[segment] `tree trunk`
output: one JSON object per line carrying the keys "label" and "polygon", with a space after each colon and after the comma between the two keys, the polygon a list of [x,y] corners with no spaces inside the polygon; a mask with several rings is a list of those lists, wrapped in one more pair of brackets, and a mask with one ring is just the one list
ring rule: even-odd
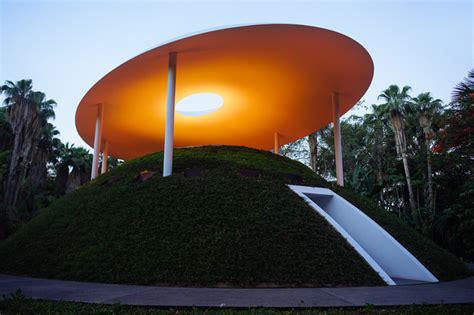
{"label": "tree trunk", "polygon": [[318,130],[308,136],[309,147],[310,151],[310,159],[311,167],[314,172],[317,172],[318,168],[318,142],[317,138],[318,134]]}
{"label": "tree trunk", "polygon": [[81,180],[80,184],[81,186],[89,182],[91,177],[91,170],[89,169],[85,171],[81,171]]}
{"label": "tree trunk", "polygon": [[409,194],[409,202],[413,217],[416,218],[416,205],[412,186],[410,172],[408,164],[408,157],[406,151],[406,139],[404,131],[404,124],[403,120],[401,116],[395,113],[391,113],[391,124],[395,137],[395,141],[397,153],[401,156],[403,163],[408,192]]}
{"label": "tree trunk", "polygon": [[46,167],[48,160],[49,150],[46,148],[39,147],[32,161],[30,170],[28,174],[27,189],[35,189],[39,186],[46,181],[47,175],[47,167]]}
{"label": "tree trunk", "polygon": [[382,159],[380,155],[378,154],[376,154],[377,160],[377,172],[376,176],[377,178],[377,182],[379,186],[380,190],[379,195],[379,199],[382,206],[384,204],[383,185],[383,176],[382,163]]}
{"label": "tree trunk", "polygon": [[74,169],[69,175],[67,178],[66,184],[65,193],[68,193],[73,191],[77,189],[81,184],[81,179],[82,175],[80,170],[76,169]]}
{"label": "tree trunk", "polygon": [[[402,210],[398,202],[396,205],[397,206],[398,214],[399,218],[401,218],[401,210]],[[400,198],[399,191],[398,193],[398,189],[399,188],[395,187],[395,191],[397,196],[397,200],[401,199]]]}
{"label": "tree trunk", "polygon": [[22,165],[22,158],[20,155],[20,143],[22,143],[21,138],[22,135],[18,133],[14,133],[14,141],[12,151],[10,157],[10,162],[9,169],[6,182],[5,181],[4,196],[4,202],[7,209],[8,216],[12,209],[9,209],[13,207],[16,202],[14,196],[17,184],[20,180]]}
{"label": "tree trunk", "polygon": [[432,130],[431,128],[432,124],[432,118],[428,113],[422,112],[419,117],[419,125],[422,127],[424,136],[426,150],[427,156],[427,187],[425,197],[425,205],[428,211],[432,213],[434,212],[434,198],[433,187],[432,166],[431,151],[430,146]]}
{"label": "tree trunk", "polygon": [[383,141],[381,133],[379,130],[376,130],[376,153],[377,171],[376,176],[377,182],[380,188],[379,197],[382,206],[384,204],[383,183],[383,163],[382,159],[384,151],[383,145],[382,141]]}
{"label": "tree trunk", "polygon": [[32,159],[35,154],[41,130],[40,117],[35,107],[30,104],[20,104],[12,105],[8,110],[8,117],[14,136],[13,147],[10,160],[10,165],[5,190],[5,195],[4,199],[5,205],[8,209],[12,209],[16,206],[18,198],[22,185],[25,180]]}
{"label": "tree trunk", "polygon": [[61,165],[63,164],[59,165],[56,172],[55,187],[55,194],[56,196],[60,196],[64,194],[66,190],[66,185],[68,180],[69,174],[69,167],[66,165]]}
{"label": "tree trunk", "polygon": [[427,151],[427,179],[428,189],[427,208],[429,212],[434,212],[434,198],[433,189],[432,168],[432,163],[430,146],[430,142],[428,134],[425,134],[425,143]]}
{"label": "tree trunk", "polygon": [[412,209],[413,216],[415,216],[416,209],[416,205],[412,186],[411,179],[410,171],[409,169],[407,156],[406,152],[402,152],[402,157],[405,174],[409,196],[409,200],[411,211]]}

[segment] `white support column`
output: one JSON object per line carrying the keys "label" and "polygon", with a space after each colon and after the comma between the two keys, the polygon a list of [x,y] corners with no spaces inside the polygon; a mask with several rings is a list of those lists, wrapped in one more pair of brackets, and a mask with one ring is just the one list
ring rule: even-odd
{"label": "white support column", "polygon": [[335,158],[336,170],[337,184],[340,186],[344,186],[343,172],[342,149],[341,140],[340,127],[339,104],[339,96],[337,92],[333,92],[332,96],[333,118],[334,145],[335,149]]}
{"label": "white support column", "polygon": [[107,141],[104,141],[104,145],[102,155],[102,161],[101,174],[103,174],[107,172],[108,162],[108,149],[109,145]]}
{"label": "white support column", "polygon": [[280,155],[280,150],[279,135],[276,131],[274,134],[274,153],[278,155]]}
{"label": "white support column", "polygon": [[99,160],[100,148],[102,137],[103,106],[102,104],[99,104],[97,108],[96,125],[95,129],[94,146],[93,158],[91,174],[91,180],[95,179],[98,175],[99,165]]}
{"label": "white support column", "polygon": [[176,74],[177,52],[174,52],[169,53],[168,76],[167,102],[166,115],[165,139],[164,144],[163,176],[164,177],[172,175],[173,153],[174,125],[175,103],[175,96]]}

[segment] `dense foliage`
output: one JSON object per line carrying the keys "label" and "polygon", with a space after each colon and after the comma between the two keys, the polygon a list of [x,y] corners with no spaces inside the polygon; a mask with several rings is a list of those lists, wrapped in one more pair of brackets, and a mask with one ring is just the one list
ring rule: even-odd
{"label": "dense foliage", "polygon": [[[0,93],[4,96],[3,105],[0,109],[0,240],[10,234],[24,222],[30,220],[37,210],[48,205],[55,198],[75,189],[89,180],[92,158],[88,150],[81,147],[77,148],[72,145],[62,143],[58,137],[59,132],[50,121],[55,117],[54,108],[57,103],[53,100],[47,100],[45,93],[34,91],[31,80],[21,80],[17,82],[6,81],[4,85],[0,86]],[[116,159],[111,159],[109,165],[113,166],[117,164]]]}
{"label": "dense foliage", "polygon": [[[369,198],[414,227],[423,234],[467,261],[474,261],[474,187],[473,168],[474,154],[473,150],[474,114],[474,69],[455,89],[451,103],[445,105],[429,93],[422,93],[415,97],[410,96],[410,87],[406,86],[402,88],[392,85],[380,95],[381,104],[372,104],[364,116],[351,116],[341,123],[345,186],[358,193]],[[298,159],[310,166],[319,174],[330,180],[335,178],[332,125],[289,145],[282,150],[285,155]],[[362,102],[358,108],[364,107]]]}

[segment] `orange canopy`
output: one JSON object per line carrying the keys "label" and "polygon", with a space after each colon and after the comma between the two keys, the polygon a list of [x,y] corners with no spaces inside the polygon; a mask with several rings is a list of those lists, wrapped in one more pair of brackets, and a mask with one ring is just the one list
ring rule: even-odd
{"label": "orange canopy", "polygon": [[268,150],[273,148],[274,133],[280,134],[280,144],[285,144],[307,135],[325,126],[332,121],[332,93],[339,92],[340,115],[351,109],[363,95],[370,84],[373,74],[373,63],[369,54],[360,44],[348,37],[330,30],[300,25],[269,24],[228,28],[195,35],[167,43],[137,56],[114,69],[94,85],[81,100],[76,113],[76,125],[79,133],[86,143],[93,146],[98,103],[103,105],[103,128],[102,139],[108,142],[110,155],[119,158],[128,159],[163,150],[166,108],[168,53],[177,51],[176,90],[176,101],[195,93],[209,92],[223,96],[224,105],[215,112],[200,116],[185,116],[177,112],[175,116],[174,147],[202,145],[241,145]]}

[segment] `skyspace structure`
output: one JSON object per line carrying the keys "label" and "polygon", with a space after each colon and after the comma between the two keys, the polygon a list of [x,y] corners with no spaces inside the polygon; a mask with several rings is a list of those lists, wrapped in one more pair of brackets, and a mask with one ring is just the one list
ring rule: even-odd
{"label": "skyspace structure", "polygon": [[[336,32],[312,26],[280,24],[267,24],[227,28],[198,34],[172,41],[152,49],[133,58],[113,70],[96,83],[81,100],[76,113],[76,125],[79,133],[86,143],[94,147],[93,178],[98,175],[99,153],[127,160],[154,152],[164,150],[164,177],[172,173],[172,153],[174,147],[209,145],[239,145],[279,152],[280,146],[305,136],[333,122],[334,126],[337,179],[339,185],[343,185],[339,117],[353,107],[366,91],[372,79],[374,66],[370,55],[360,44],[348,37]],[[107,171],[105,162],[102,171]]]}

